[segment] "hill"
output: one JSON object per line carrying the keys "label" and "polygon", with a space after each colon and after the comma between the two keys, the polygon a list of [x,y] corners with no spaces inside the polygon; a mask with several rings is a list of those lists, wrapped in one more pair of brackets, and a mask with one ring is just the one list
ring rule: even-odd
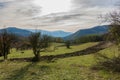
{"label": "hill", "polygon": [[108,32],[108,26],[106,25],[102,26],[98,26],[91,28],[87,29],[83,29],[76,32],[66,37],[63,38],[66,40],[72,40],[83,36],[95,34],[103,34]]}

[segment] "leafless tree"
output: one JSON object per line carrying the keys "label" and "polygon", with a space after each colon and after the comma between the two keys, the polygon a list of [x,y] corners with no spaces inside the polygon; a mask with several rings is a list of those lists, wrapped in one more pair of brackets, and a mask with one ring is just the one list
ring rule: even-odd
{"label": "leafless tree", "polygon": [[0,34],[0,53],[3,57],[4,55],[4,60],[7,60],[8,57],[7,56],[10,52],[10,50],[15,39],[15,35],[11,34],[13,33],[8,33],[7,30],[3,30]]}
{"label": "leafless tree", "polygon": [[120,10],[116,10],[107,14],[103,17],[104,21],[110,24],[109,27],[109,31],[107,35],[107,39],[118,46],[118,55],[114,55],[113,58],[112,58],[105,54],[100,54],[102,53],[95,54],[96,56],[94,57],[96,57],[98,61],[98,65],[97,68],[99,68],[99,67],[106,70],[115,71],[120,72]]}
{"label": "leafless tree", "polygon": [[109,39],[114,42],[114,43],[118,45],[119,48],[120,44],[120,10],[118,10],[116,11],[111,12],[108,14],[106,14],[105,20],[110,23],[109,31],[108,38]]}
{"label": "leafless tree", "polygon": [[28,39],[33,50],[34,55],[35,55],[34,59],[35,61],[39,61],[40,59],[40,55],[41,49],[48,47],[50,42],[50,37],[46,35],[43,36],[39,33],[32,33],[29,37]]}

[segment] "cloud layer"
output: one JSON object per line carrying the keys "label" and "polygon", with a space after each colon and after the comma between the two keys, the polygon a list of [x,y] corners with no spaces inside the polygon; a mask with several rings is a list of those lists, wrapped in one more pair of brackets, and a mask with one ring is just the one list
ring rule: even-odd
{"label": "cloud layer", "polygon": [[117,9],[120,2],[118,1],[120,0],[71,0],[71,10],[70,10],[66,12],[62,12],[46,14],[47,15],[41,15],[42,11],[42,7],[38,6],[34,4],[33,5],[33,0],[1,0],[0,3],[0,25],[1,27],[5,25],[8,26],[15,26],[23,28],[36,28],[36,27],[40,29],[51,30],[59,30],[72,31],[72,32],[76,31],[80,29],[92,27],[96,25],[100,25],[100,23],[98,19],[98,16],[101,14],[107,13],[112,10]]}
{"label": "cloud layer", "polygon": [[18,26],[19,26],[26,23],[27,21],[27,19],[29,19],[33,17],[34,16],[39,12],[40,8],[36,7],[38,6],[33,5],[31,1],[29,0],[6,0],[4,1],[0,1],[0,23],[1,21],[0,25],[3,26],[3,25],[10,26],[15,26],[13,25]]}

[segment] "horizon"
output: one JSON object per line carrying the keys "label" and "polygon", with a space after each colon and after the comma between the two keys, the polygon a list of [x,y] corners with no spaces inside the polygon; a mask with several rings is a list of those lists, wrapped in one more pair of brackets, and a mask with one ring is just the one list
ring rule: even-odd
{"label": "horizon", "polygon": [[0,28],[0,29],[13,28],[21,29],[31,31],[33,30],[33,33],[35,29],[36,30],[47,31],[51,32],[62,31],[63,32],[72,33],[72,34],[77,32],[78,31],[86,29],[89,29],[101,26],[108,26],[106,25],[96,25],[98,26],[94,26],[89,28],[80,29],[74,32],[67,31],[61,30],[54,30],[50,31],[52,30],[39,29],[31,28],[31,29],[19,27],[8,27]]}
{"label": "horizon", "polygon": [[14,26],[18,28],[27,29],[25,28],[33,29],[37,29],[51,31],[59,31],[61,30],[67,32],[73,32],[73,33],[81,29],[84,29],[91,28],[98,25],[105,25],[101,23],[101,19],[98,18],[99,16],[107,13],[114,10],[119,9],[118,2],[119,4],[119,0],[100,0],[102,1],[96,0],[58,0],[51,0],[53,1],[47,0],[21,0],[3,0],[1,1],[0,2],[0,23],[0,28],[4,28],[4,25],[9,26]]}

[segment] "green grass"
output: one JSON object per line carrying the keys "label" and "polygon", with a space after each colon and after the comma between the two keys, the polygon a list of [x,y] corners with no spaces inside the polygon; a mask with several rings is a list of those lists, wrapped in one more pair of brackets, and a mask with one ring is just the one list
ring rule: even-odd
{"label": "green grass", "polygon": [[[93,46],[99,43],[97,42],[93,43],[88,43],[80,45],[71,46],[71,49],[67,49],[65,46],[61,47],[59,47],[54,51],[48,52],[50,51],[42,52],[41,51],[41,56],[50,55],[55,55],[68,53],[82,50],[87,48],[91,46]],[[32,51],[32,50],[18,51],[17,52],[14,48],[12,51],[11,49],[11,54],[8,55],[8,58],[20,58],[29,57],[33,57],[34,55]],[[56,44],[51,47],[57,46],[61,45],[60,44]],[[23,52],[25,53],[20,53]]]}
{"label": "green grass", "polygon": [[113,58],[115,55],[117,57],[119,52],[118,51],[118,47],[114,45],[110,47],[105,49],[106,50],[101,50],[100,53],[101,53],[109,57],[109,58]]}
{"label": "green grass", "polygon": [[[48,62],[44,61],[36,63],[28,62],[14,61],[0,62],[0,80],[120,80],[119,73],[114,73],[108,72],[101,70],[92,70],[91,67],[92,66],[95,64],[96,64],[94,56],[94,54],[91,54],[87,55],[74,57],[64,58],[56,60],[54,61],[56,62]],[[72,46],[72,49],[66,49],[66,47],[60,47],[54,52],[44,52],[40,54],[44,55],[55,55],[67,53],[81,50],[85,49],[89,47],[98,44],[96,43],[87,43],[80,45]],[[15,52],[17,51],[13,50],[12,54],[9,55],[10,58],[23,57],[32,57],[33,55],[31,51],[29,49],[28,51],[26,50],[24,54],[19,53],[21,52]],[[108,53],[112,54],[115,50],[116,52],[116,46],[112,46],[112,47],[105,49],[99,52],[102,53]]]}

